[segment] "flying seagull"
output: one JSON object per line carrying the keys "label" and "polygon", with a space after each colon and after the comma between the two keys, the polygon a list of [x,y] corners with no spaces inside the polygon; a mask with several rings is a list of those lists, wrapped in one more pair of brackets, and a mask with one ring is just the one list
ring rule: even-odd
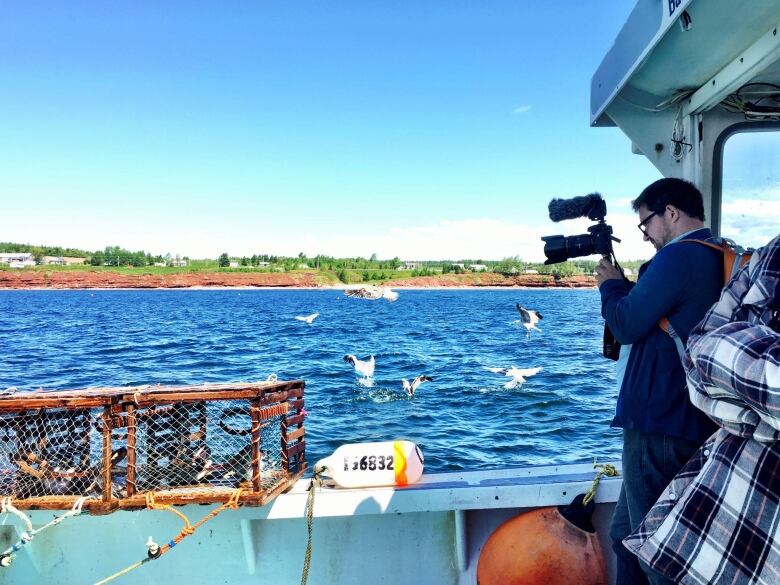
{"label": "flying seagull", "polygon": [[296,320],[304,322],[310,325],[312,324],[315,319],[319,316],[319,315],[318,311],[314,313],[306,316],[295,316]]}
{"label": "flying seagull", "polygon": [[353,365],[356,372],[367,378],[373,376],[375,365],[375,359],[373,355],[370,355],[369,359],[361,361],[353,355],[346,355],[343,359],[344,361]]}
{"label": "flying seagull", "polygon": [[371,300],[376,300],[382,298],[390,302],[395,302],[398,298],[398,293],[386,287],[380,287],[373,285],[355,288],[345,289],[345,295],[354,298],[359,298]]}
{"label": "flying seagull", "polygon": [[425,375],[421,375],[413,379],[410,384],[407,379],[402,379],[402,385],[409,397],[413,397],[416,390],[418,386],[427,381],[434,381],[431,377]]}
{"label": "flying seagull", "polygon": [[523,384],[526,380],[526,378],[533,376],[543,369],[541,367],[522,369],[513,366],[509,368],[496,368],[488,367],[487,369],[492,372],[503,374],[511,378],[510,382],[504,385],[504,388],[511,389]]}
{"label": "flying seagull", "polygon": [[516,307],[517,311],[520,313],[523,325],[529,333],[533,329],[541,330],[535,325],[544,317],[538,311],[526,309],[517,302]]}

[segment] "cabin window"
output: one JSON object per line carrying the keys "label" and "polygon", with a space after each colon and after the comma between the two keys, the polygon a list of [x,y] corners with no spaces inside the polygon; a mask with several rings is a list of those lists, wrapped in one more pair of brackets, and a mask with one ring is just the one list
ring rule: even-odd
{"label": "cabin window", "polygon": [[760,247],[780,233],[780,130],[775,129],[770,131],[739,132],[731,135],[723,146],[720,227],[720,235],[734,240],[742,246]]}

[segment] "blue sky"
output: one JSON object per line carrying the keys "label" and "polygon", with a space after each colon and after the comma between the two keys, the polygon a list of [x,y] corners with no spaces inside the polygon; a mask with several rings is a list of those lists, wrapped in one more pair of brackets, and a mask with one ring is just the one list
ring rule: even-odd
{"label": "blue sky", "polygon": [[0,32],[0,188],[2,240],[101,249],[107,245],[197,257],[262,253],[400,256],[407,259],[541,257],[540,234],[580,232],[587,223],[552,224],[546,216],[549,199],[602,191],[610,206],[609,220],[627,240],[621,258],[650,257],[653,248],[640,242],[628,201],[659,174],[645,158],[630,153],[630,142],[616,129],[588,128],[590,78],[634,5],[629,0],[516,2],[164,2],[4,3]]}

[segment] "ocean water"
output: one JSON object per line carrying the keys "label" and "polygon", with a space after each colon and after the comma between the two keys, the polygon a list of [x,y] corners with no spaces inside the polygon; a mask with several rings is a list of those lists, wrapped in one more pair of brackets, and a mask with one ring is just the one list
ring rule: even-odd
{"label": "ocean water", "polygon": [[[268,375],[305,380],[307,460],[312,464],[344,443],[406,438],[417,442],[425,456],[426,472],[492,469],[528,465],[616,459],[620,452],[620,432],[609,428],[616,400],[614,363],[600,356],[602,327],[596,290],[403,290],[397,302],[348,299],[340,290],[222,290],[0,291],[0,389],[70,389],[97,386],[122,386],[265,380]],[[486,368],[511,366],[544,368],[516,389],[504,388],[509,379]],[[376,357],[376,371],[370,384],[360,379],[342,356]],[[517,321],[515,302],[542,312],[541,331],[527,332]],[[434,380],[420,386],[412,400],[402,391],[401,378],[429,374]],[[321,313],[311,325],[295,320],[294,316]]]}

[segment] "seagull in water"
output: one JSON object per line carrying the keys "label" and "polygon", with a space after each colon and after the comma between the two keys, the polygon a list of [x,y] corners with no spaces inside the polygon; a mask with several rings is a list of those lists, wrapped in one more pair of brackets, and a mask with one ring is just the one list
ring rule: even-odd
{"label": "seagull in water", "polygon": [[541,331],[536,325],[543,317],[538,311],[526,309],[517,302],[516,307],[517,311],[520,313],[523,325],[529,333],[533,329]]}
{"label": "seagull in water", "polygon": [[410,398],[413,397],[416,390],[419,385],[427,381],[434,381],[431,377],[425,375],[421,375],[413,379],[410,384],[407,379],[402,379],[402,384],[403,390],[407,393]]}
{"label": "seagull in water", "polygon": [[386,287],[380,287],[373,285],[356,288],[346,289],[344,290],[345,295],[352,298],[359,298],[371,300],[376,300],[382,298],[390,302],[395,302],[398,298],[398,293]]}
{"label": "seagull in water", "polygon": [[310,326],[319,315],[318,311],[314,313],[306,316],[295,316],[295,319],[306,323]]}
{"label": "seagull in water", "polygon": [[492,372],[503,374],[511,378],[510,382],[504,385],[504,388],[511,389],[523,384],[526,380],[526,378],[533,376],[543,369],[541,367],[522,369],[513,366],[509,368],[496,368],[488,367],[487,369]]}
{"label": "seagull in water", "polygon": [[353,365],[356,372],[367,378],[373,376],[375,365],[375,359],[373,355],[370,355],[369,359],[361,361],[353,355],[346,355],[343,359],[344,361]]}

